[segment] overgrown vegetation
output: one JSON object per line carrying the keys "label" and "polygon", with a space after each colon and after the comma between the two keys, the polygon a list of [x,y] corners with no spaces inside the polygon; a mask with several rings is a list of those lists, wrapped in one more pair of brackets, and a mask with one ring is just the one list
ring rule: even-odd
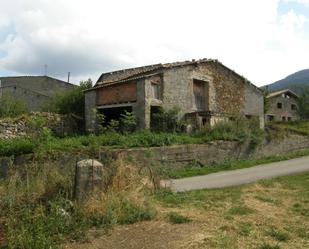
{"label": "overgrown vegetation", "polygon": [[179,119],[179,108],[175,107],[167,110],[162,108],[163,107],[158,107],[158,112],[154,113],[152,119],[153,117],[152,124],[153,122],[152,130],[159,132],[177,132],[181,131],[182,125]]}
{"label": "overgrown vegetation", "polygon": [[134,131],[136,127],[136,121],[134,117],[131,113],[124,113],[121,118],[120,122],[117,127],[109,125],[108,127],[101,127],[102,134],[97,136],[92,134],[61,138],[54,137],[50,131],[44,127],[44,123],[41,119],[33,123],[41,132],[37,136],[26,138],[13,139],[9,141],[0,139],[0,155],[4,156],[17,155],[31,153],[47,154],[59,151],[77,151],[97,150],[102,146],[111,146],[120,148],[145,147],[166,146],[176,144],[200,144],[207,143],[214,140],[227,140],[238,141],[242,143],[248,141],[253,149],[263,141],[264,133],[251,121],[248,122],[240,118],[230,122],[217,124],[212,128],[208,127],[198,133],[190,134],[171,132],[154,132],[147,130]]}
{"label": "overgrown vegetation", "polygon": [[188,216],[184,216],[175,212],[169,212],[167,216],[168,220],[171,224],[179,224],[188,223],[192,221]]}
{"label": "overgrown vegetation", "polygon": [[130,169],[131,175],[127,174],[129,166],[125,166],[118,160],[115,165],[117,171],[106,193],[101,193],[95,194],[83,203],[76,203],[73,199],[73,191],[74,167],[68,165],[63,169],[48,164],[40,165],[33,164],[29,165],[24,169],[11,169],[9,177],[5,180],[0,182],[0,221],[4,226],[6,248],[45,249],[56,248],[60,248],[61,243],[67,240],[86,240],[86,231],[92,228],[98,228],[108,231],[116,224],[131,224],[139,221],[152,219],[155,213],[154,209],[150,206],[144,196],[144,186],[140,184],[141,175],[140,177],[135,169]]}
{"label": "overgrown vegetation", "polygon": [[274,123],[269,126],[276,130],[278,134],[278,131],[282,131],[280,132],[283,133],[287,134],[287,132],[298,133],[298,134],[303,135],[309,136],[309,122],[307,121],[296,121],[292,122],[282,122]]}
{"label": "overgrown vegetation", "polygon": [[84,101],[84,93],[83,91],[88,89],[92,87],[92,81],[89,77],[89,79],[85,81],[81,81],[79,86],[76,87],[71,90],[59,93],[58,93],[44,106],[43,110],[46,111],[53,112],[61,114],[75,114],[82,117],[84,116],[84,110],[85,106]]}
{"label": "overgrown vegetation", "polygon": [[16,117],[22,114],[24,114],[28,112],[29,111],[25,102],[19,99],[13,99],[11,95],[5,94],[0,97],[0,118],[12,117]]}

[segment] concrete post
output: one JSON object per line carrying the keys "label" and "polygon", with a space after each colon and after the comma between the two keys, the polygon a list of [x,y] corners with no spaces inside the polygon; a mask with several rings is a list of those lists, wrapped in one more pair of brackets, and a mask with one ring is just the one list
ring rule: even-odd
{"label": "concrete post", "polygon": [[82,201],[86,199],[92,194],[97,191],[104,191],[105,189],[104,182],[104,178],[105,174],[103,166],[99,161],[92,159],[88,159],[80,161],[79,161],[76,166],[75,185],[75,197],[78,201]]}

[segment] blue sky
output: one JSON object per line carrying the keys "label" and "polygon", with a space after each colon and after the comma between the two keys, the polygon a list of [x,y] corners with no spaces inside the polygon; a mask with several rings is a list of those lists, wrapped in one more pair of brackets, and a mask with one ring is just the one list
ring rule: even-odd
{"label": "blue sky", "polygon": [[12,0],[0,2],[0,75],[44,75],[44,64],[48,64],[48,75],[64,79],[70,70],[73,81],[78,82],[89,77],[96,80],[102,72],[155,63],[160,63],[203,58],[215,58],[260,86],[282,78],[301,69],[309,68],[308,58],[309,50],[309,0],[197,0],[193,1],[179,0],[115,0],[111,1],[103,0]]}
{"label": "blue sky", "polygon": [[306,16],[309,16],[309,8],[305,5],[302,3],[295,1],[294,2],[280,1],[280,3],[278,5],[278,13],[281,15],[285,14],[291,10],[293,9],[297,14],[302,14]]}

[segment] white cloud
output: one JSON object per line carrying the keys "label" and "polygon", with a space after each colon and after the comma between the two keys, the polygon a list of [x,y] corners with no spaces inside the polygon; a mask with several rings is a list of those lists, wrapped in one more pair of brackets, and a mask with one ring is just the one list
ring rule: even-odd
{"label": "white cloud", "polygon": [[[306,42],[307,38],[304,31],[308,18],[291,11],[283,16],[278,16],[277,9],[279,0],[262,0],[258,1],[238,0],[196,0],[191,2],[183,0],[161,0],[151,1],[133,0],[129,1],[123,0],[106,1],[102,0],[12,0],[8,3],[0,3],[1,13],[7,14],[0,14],[0,30],[2,25],[14,24],[16,35],[9,36],[4,43],[0,44],[0,48],[8,53],[7,57],[0,59],[0,68],[26,74],[43,73],[43,65],[48,63],[48,71],[55,76],[64,77],[69,70],[76,81],[91,76],[96,78],[101,72],[131,66],[137,66],[151,63],[166,62],[196,58],[217,58],[225,64],[259,85],[273,81],[308,65],[308,61],[303,54],[309,53],[309,48]],[[297,62],[286,63],[297,58]]]}

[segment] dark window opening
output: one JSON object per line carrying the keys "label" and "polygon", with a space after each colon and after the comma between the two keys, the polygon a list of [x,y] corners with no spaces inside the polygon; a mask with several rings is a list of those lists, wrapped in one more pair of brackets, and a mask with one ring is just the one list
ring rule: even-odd
{"label": "dark window opening", "polygon": [[291,110],[297,110],[297,106],[294,104],[291,105]]}
{"label": "dark window opening", "polygon": [[288,121],[292,121],[292,118],[290,117],[287,118]]}
{"label": "dark window opening", "polygon": [[277,107],[278,109],[282,109],[282,103],[277,103]]}
{"label": "dark window opening", "polygon": [[286,117],[284,116],[282,116],[282,121],[286,121]]}
{"label": "dark window opening", "polygon": [[202,125],[204,126],[208,124],[209,122],[208,123],[208,118],[204,117],[202,119]]}

